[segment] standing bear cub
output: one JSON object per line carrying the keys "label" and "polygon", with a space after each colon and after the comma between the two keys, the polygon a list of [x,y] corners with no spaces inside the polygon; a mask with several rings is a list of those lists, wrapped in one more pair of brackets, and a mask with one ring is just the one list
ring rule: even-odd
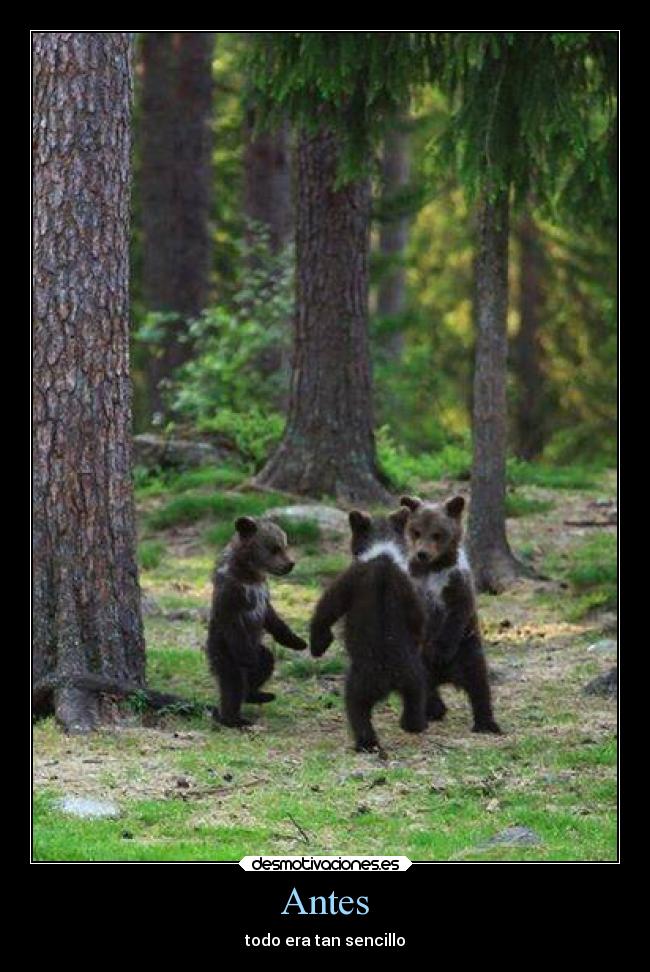
{"label": "standing bear cub", "polygon": [[499,733],[500,729],[493,716],[490,688],[478,621],[473,581],[467,556],[461,545],[462,535],[461,518],[465,503],[463,497],[458,496],[441,505],[425,503],[418,497],[401,497],[401,504],[409,510],[405,533],[410,573],[426,604],[427,617],[423,656],[427,672],[427,717],[432,720],[441,720],[447,711],[438,691],[439,684],[450,683],[465,690],[469,696],[474,718],[473,731]]}
{"label": "standing bear cub", "polygon": [[311,654],[316,657],[324,653],[333,640],[331,627],[345,615],[345,646],[350,659],[345,685],[345,700],[348,719],[357,751],[381,750],[371,719],[374,705],[395,690],[402,696],[403,708],[400,724],[405,731],[416,733],[424,731],[427,724],[425,712],[425,673],[420,656],[425,617],[420,600],[409,577],[403,535],[408,512],[402,509],[386,518],[374,518],[354,510],[348,515],[352,532],[351,550],[355,559],[345,572],[339,576],[320,598],[311,621],[310,634]]}
{"label": "standing bear cub", "polygon": [[271,702],[275,695],[259,690],[271,675],[274,667],[274,655],[261,643],[262,631],[268,631],[278,643],[294,650],[306,650],[307,643],[295,634],[272,608],[266,579],[268,573],[281,577],[289,573],[294,565],[287,552],[287,537],[280,527],[268,520],[242,516],[235,521],[236,533],[222,554],[215,571],[211,612],[206,650],[211,670],[220,687],[220,712],[214,719],[227,726],[246,726],[252,724],[240,714],[242,702],[260,703]]}

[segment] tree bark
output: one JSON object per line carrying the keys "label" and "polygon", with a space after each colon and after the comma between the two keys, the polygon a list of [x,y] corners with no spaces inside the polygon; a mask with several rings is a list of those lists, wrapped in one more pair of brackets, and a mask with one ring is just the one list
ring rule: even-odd
{"label": "tree bark", "polygon": [[328,495],[347,503],[374,503],[388,498],[376,462],[373,428],[372,388],[368,333],[368,266],[370,203],[370,186],[365,178],[336,188],[338,153],[336,136],[323,130],[315,134],[302,133],[298,148],[298,188],[296,244],[297,270],[297,299],[288,421],[282,442],[258,476],[257,484],[273,488],[316,497]]}
{"label": "tree bark", "polygon": [[468,529],[468,551],[478,590],[499,593],[507,587],[523,569],[511,553],[506,534],[505,507],[506,482],[507,416],[506,402],[509,202],[507,193],[502,192],[493,200],[484,199],[480,202],[476,266],[477,340],[476,344],[473,407],[473,458],[471,478],[471,501]]}
{"label": "tree bark", "polygon": [[517,456],[525,460],[534,460],[542,454],[546,439],[544,397],[544,374],[540,341],[540,331],[544,309],[544,254],[537,226],[531,213],[526,211],[518,224],[517,233],[520,255],[520,291],[519,295],[520,327],[513,343],[513,364],[517,383],[515,424]]}
{"label": "tree bark", "polygon": [[190,344],[181,340],[187,333],[187,321],[198,316],[209,301],[211,254],[210,214],[212,187],[212,62],[214,47],[214,32],[146,32],[142,44],[142,76],[140,182],[143,244],[142,292],[146,310],[171,314],[168,334],[160,354],[151,356],[149,364],[150,407],[153,413],[166,411],[161,385],[191,354]]}
{"label": "tree bark", "polygon": [[[381,220],[379,247],[385,269],[379,286],[377,309],[379,316],[397,322],[406,309],[406,271],[403,261],[408,238],[410,219],[408,214],[400,213],[396,199],[408,184],[410,176],[409,134],[398,125],[385,135],[382,164],[382,207],[388,210],[390,217]],[[386,351],[390,357],[397,359],[402,355],[404,341],[402,331],[395,325],[386,343]]]}
{"label": "tree bark", "polygon": [[128,321],[131,67],[131,35],[125,32],[33,32],[33,195],[34,201],[33,466],[33,682],[53,677],[62,683],[53,690],[55,715],[67,730],[88,730],[103,716],[97,694],[72,683],[75,677],[92,674],[143,684],[145,661],[135,549],[135,526],[131,469],[131,388],[129,376]]}
{"label": "tree bark", "polygon": [[293,229],[293,217],[290,130],[286,123],[274,131],[255,132],[255,120],[253,110],[248,110],[246,117],[244,164],[244,211],[249,224],[262,226],[268,232],[270,252],[277,255],[290,241]]}

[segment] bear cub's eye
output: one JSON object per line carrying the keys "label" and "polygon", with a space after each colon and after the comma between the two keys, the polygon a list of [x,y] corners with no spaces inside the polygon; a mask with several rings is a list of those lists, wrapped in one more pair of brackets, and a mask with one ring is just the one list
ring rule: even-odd
{"label": "bear cub's eye", "polygon": [[281,553],[282,552],[282,548],[281,546],[276,544],[276,545],[271,546],[270,551],[272,555],[277,555]]}
{"label": "bear cub's eye", "polygon": [[415,539],[419,539],[421,535],[420,531],[414,529],[414,530],[411,531],[412,537]]}
{"label": "bear cub's eye", "polygon": [[443,538],[443,534],[439,532],[434,532],[432,536],[434,542],[440,542]]}

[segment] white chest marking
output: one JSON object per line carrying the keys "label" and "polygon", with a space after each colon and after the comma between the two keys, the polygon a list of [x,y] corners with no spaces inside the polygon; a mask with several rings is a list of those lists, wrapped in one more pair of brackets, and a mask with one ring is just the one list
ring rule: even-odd
{"label": "white chest marking", "polygon": [[415,579],[416,584],[424,595],[438,603],[443,603],[443,594],[445,589],[449,583],[452,575],[456,570],[466,574],[470,574],[470,565],[465,551],[462,547],[459,552],[456,564],[436,572],[431,572],[421,578]]}
{"label": "white chest marking", "polygon": [[246,591],[248,607],[246,611],[247,616],[252,620],[257,622],[261,621],[266,612],[268,600],[268,592],[264,584],[245,584],[244,587]]}
{"label": "white chest marking", "polygon": [[408,574],[408,565],[406,557],[404,553],[397,544],[390,541],[382,541],[374,544],[366,551],[360,555],[358,559],[363,562],[367,562],[377,558],[383,555],[389,556],[399,569]]}

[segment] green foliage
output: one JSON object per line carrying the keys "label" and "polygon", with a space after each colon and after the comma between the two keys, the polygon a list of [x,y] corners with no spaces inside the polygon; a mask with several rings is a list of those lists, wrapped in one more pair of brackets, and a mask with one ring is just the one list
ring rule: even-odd
{"label": "green foliage", "polygon": [[244,467],[231,465],[222,465],[217,467],[208,466],[182,472],[172,470],[150,469],[139,466],[134,469],[134,485],[138,498],[157,497],[169,492],[180,493],[203,487],[233,487],[241,484],[250,475],[250,470]]}
{"label": "green foliage", "polygon": [[[166,396],[173,413],[182,422],[191,424],[201,432],[215,435],[230,442],[245,460],[258,466],[281,435],[285,423],[279,408],[287,392],[288,372],[281,364],[288,354],[289,324],[293,311],[293,256],[291,246],[276,256],[270,252],[267,230],[256,226],[239,247],[239,275],[237,285],[229,301],[209,308],[196,320],[190,322],[185,340],[192,341],[192,357],[167,384]],[[137,340],[148,344],[151,354],[156,354],[172,321],[169,314],[147,314],[137,331]]]}
{"label": "green foliage", "polygon": [[507,480],[509,484],[517,486],[525,485],[556,489],[589,489],[594,488],[598,481],[599,469],[580,465],[566,466],[552,466],[540,463],[530,463],[511,457],[507,462]]}
{"label": "green foliage", "polygon": [[241,412],[225,407],[211,417],[200,418],[197,422],[198,432],[216,435],[229,441],[241,456],[248,460],[255,468],[259,467],[272,449],[281,439],[285,423],[284,417],[278,412],[272,410],[266,411],[253,404]]}
{"label": "green foliage", "polygon": [[294,545],[302,545],[316,543],[321,539],[321,530],[318,521],[308,519],[300,520],[296,520],[287,517],[277,516],[273,519],[286,532],[289,544]]}
{"label": "green foliage", "polygon": [[611,608],[617,604],[618,584],[617,540],[615,535],[603,532],[570,548],[567,553],[550,556],[547,561],[549,571],[557,574],[569,583],[574,600],[570,608],[570,616],[577,620],[589,612],[597,608]]}
{"label": "green foliage", "polygon": [[525,199],[533,187],[537,197],[555,203],[574,181],[573,197],[579,185],[589,189],[594,207],[612,211],[616,190],[609,149],[616,126],[615,106],[618,41],[616,32],[491,31],[487,32],[446,32],[436,35],[440,84],[451,100],[452,114],[445,136],[431,147],[444,171],[453,160],[462,183],[470,193],[507,191],[514,186],[518,199]]}
{"label": "green foliage", "polygon": [[230,492],[209,494],[188,493],[171,500],[150,514],[146,520],[147,526],[153,530],[167,529],[174,526],[191,524],[209,516],[220,519],[234,519],[242,515],[261,516],[267,510],[282,503],[283,498],[281,494],[266,493],[262,494]]}
{"label": "green foliage", "polygon": [[153,570],[159,566],[165,553],[165,545],[159,541],[147,540],[149,541],[142,541],[138,546],[138,562],[140,566],[144,571]]}
{"label": "green foliage", "polygon": [[509,493],[506,497],[506,516],[512,518],[518,518],[547,512],[555,507],[555,503],[550,500],[541,500],[524,496],[517,493]]}
{"label": "green foliage", "polygon": [[415,483],[436,481],[443,478],[458,479],[468,479],[471,465],[471,454],[467,445],[445,445],[433,454],[410,455],[402,446],[394,441],[388,428],[384,426],[377,432],[377,448],[380,464],[396,490],[406,490]]}
{"label": "green foliage", "polygon": [[335,129],[340,133],[342,148],[341,178],[353,178],[368,161],[371,148],[387,125],[392,123],[407,101],[413,84],[431,78],[434,53],[432,35],[427,32],[320,32],[260,32],[252,34],[253,42],[245,53],[244,64],[252,82],[252,94],[261,112],[271,125],[288,116],[311,131],[322,125]]}

